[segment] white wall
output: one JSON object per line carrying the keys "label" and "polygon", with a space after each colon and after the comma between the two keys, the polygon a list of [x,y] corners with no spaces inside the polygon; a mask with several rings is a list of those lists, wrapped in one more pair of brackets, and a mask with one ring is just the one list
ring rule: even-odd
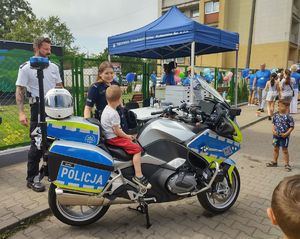
{"label": "white wall", "polygon": [[293,0],[257,0],[256,3],[255,15],[254,34],[254,44],[264,44],[268,43],[289,41],[291,21],[292,8]]}

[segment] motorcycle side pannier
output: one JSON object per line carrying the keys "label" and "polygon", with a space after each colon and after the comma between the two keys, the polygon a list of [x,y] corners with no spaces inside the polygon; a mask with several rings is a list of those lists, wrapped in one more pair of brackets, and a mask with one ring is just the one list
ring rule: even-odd
{"label": "motorcycle side pannier", "polygon": [[97,146],[81,143],[61,140],[59,141],[55,141],[50,147],[48,156],[49,178],[57,187],[79,191],[97,193],[101,192],[107,183],[112,171],[114,171],[113,160],[109,154]]}

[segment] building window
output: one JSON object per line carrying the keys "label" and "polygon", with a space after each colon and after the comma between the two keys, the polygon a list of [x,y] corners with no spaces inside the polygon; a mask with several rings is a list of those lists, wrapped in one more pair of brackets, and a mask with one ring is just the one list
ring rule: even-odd
{"label": "building window", "polygon": [[205,5],[205,14],[208,14],[215,13],[219,12],[219,1],[214,2],[212,1],[210,2],[206,2]]}
{"label": "building window", "polygon": [[199,9],[195,9],[191,11],[191,17],[199,17]]}

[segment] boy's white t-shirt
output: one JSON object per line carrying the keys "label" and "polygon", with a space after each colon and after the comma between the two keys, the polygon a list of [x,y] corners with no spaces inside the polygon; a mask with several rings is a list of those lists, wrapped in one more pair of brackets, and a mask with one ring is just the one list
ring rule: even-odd
{"label": "boy's white t-shirt", "polygon": [[104,109],[101,115],[101,125],[105,135],[106,139],[109,139],[117,137],[113,130],[113,127],[116,126],[120,127],[120,117],[117,111],[108,105],[104,108]]}

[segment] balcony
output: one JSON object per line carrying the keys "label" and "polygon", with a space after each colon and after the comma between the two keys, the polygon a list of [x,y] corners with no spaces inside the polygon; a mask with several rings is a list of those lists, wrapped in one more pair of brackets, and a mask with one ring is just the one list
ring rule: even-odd
{"label": "balcony", "polygon": [[205,14],[204,24],[205,22],[205,24],[209,24],[218,23],[219,19],[219,12],[217,12],[215,13]]}
{"label": "balcony", "polygon": [[184,0],[162,0],[162,10],[164,11],[169,9],[167,8],[169,8],[175,5],[179,8],[185,8],[197,5],[198,7],[199,5],[199,1],[197,0],[192,0],[188,1]]}
{"label": "balcony", "polygon": [[292,34],[294,33],[290,34],[290,42],[295,44],[298,45],[299,41],[299,39],[298,34]]}
{"label": "balcony", "polygon": [[300,12],[299,8],[295,5],[293,5],[292,11],[293,15],[300,19]]}

